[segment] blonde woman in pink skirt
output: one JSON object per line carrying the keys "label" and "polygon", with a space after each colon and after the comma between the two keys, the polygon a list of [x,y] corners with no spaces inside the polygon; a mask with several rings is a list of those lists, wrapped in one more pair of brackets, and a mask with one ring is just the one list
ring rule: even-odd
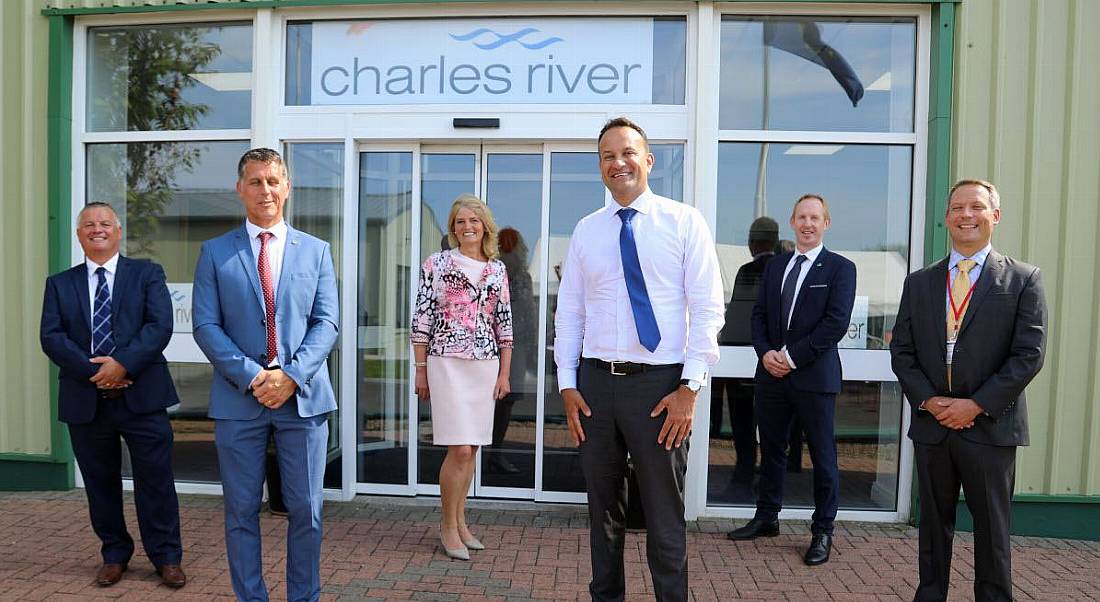
{"label": "blonde woman in pink skirt", "polygon": [[466,497],[474,472],[477,447],[492,443],[494,404],[510,392],[509,375],[513,336],[509,291],[505,266],[498,258],[497,227],[487,206],[474,195],[461,195],[453,202],[448,219],[448,238],[451,249],[432,254],[422,266],[411,337],[415,358],[415,388],[419,399],[431,401],[433,443],[449,448],[439,474],[442,510],[439,533],[443,549],[449,558],[469,560],[469,550],[481,550],[485,547],[469,529],[464,516]]}

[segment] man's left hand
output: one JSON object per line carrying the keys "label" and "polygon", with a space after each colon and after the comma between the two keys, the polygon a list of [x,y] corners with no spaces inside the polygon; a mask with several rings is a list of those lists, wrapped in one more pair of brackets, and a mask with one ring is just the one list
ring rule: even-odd
{"label": "man's left hand", "polygon": [[667,415],[657,439],[657,443],[665,446],[667,451],[680,446],[682,442],[690,433],[692,425],[697,394],[684,386],[679,386],[676,390],[664,397],[654,408],[650,415],[653,419],[667,410]]}
{"label": "man's left hand", "polygon": [[116,387],[125,379],[127,372],[126,368],[111,356],[95,356],[88,361],[100,365],[97,371],[89,380],[99,388],[107,389]]}
{"label": "man's left hand", "polygon": [[261,372],[262,378],[257,378],[254,382],[252,393],[259,403],[270,409],[276,409],[282,406],[297,390],[297,383],[280,369]]}
{"label": "man's left hand", "polygon": [[973,399],[963,398],[955,398],[948,404],[937,401],[938,404],[945,405],[944,409],[934,416],[944,426],[956,430],[970,428],[974,423],[974,419],[984,411]]}

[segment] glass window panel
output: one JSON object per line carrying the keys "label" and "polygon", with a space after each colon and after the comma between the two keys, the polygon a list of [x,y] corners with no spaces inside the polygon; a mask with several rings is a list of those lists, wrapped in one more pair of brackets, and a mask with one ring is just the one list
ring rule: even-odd
{"label": "glass window panel", "polygon": [[[87,145],[87,200],[110,202],[118,212],[123,225],[122,253],[130,257],[150,259],[163,265],[170,288],[189,290],[201,243],[243,223],[244,211],[234,190],[236,161],[247,148],[247,141],[224,142],[100,144]],[[213,422],[206,417],[213,370],[195,346],[196,355],[166,353],[170,370],[182,403],[168,409],[174,433],[173,463],[175,478],[180,481],[215,482],[219,480],[213,437]],[[175,339],[190,338],[190,321],[177,315]],[[124,474],[131,477],[130,465],[125,464]]]}
{"label": "glass window panel", "polygon": [[720,129],[870,131],[913,132],[916,31],[915,18],[740,17],[726,15],[721,23],[720,92]]}
{"label": "glass window panel", "polygon": [[[544,351],[548,374],[545,383],[543,485],[544,491],[583,492],[585,487],[577,450],[569,434],[564,415],[562,399],[559,393],[553,354],[554,330],[553,321],[562,266],[574,227],[581,218],[603,206],[606,192],[598,169],[598,154],[594,152],[556,152],[551,154],[549,272],[547,276],[548,314],[545,325],[547,345]],[[656,159],[650,177],[651,190],[679,201],[683,195],[683,144],[654,144],[651,149]]]}
{"label": "glass window panel", "polygon": [[[342,226],[344,186],[344,143],[295,143],[287,145],[286,159],[293,190],[284,209],[284,217],[289,224],[330,244],[338,288],[342,288],[342,275],[339,269],[342,255]],[[324,487],[335,488],[341,487],[339,420],[340,409],[328,415],[329,429],[329,461],[326,467]],[[328,359],[329,374],[340,408],[340,347],[335,345]]]}
{"label": "glass window panel", "polygon": [[359,265],[362,275],[358,277],[357,346],[357,473],[359,482],[398,484],[408,484],[409,325],[411,228],[412,196],[412,152],[368,152],[360,154],[359,213]]}
{"label": "glass window panel", "polygon": [[490,153],[485,158],[487,163],[486,200],[497,224],[500,253],[508,275],[512,309],[514,345],[511,358],[510,382],[511,394],[496,402],[492,446],[483,448],[481,485],[534,489],[535,440],[536,430],[538,314],[535,294],[537,289],[537,265],[532,263],[540,244],[542,195],[543,155]]}
{"label": "glass window panel", "polygon": [[[835,427],[840,475],[840,508],[846,510],[868,509],[896,511],[901,432],[902,393],[897,382],[846,381],[837,399]],[[707,504],[711,506],[755,506],[759,475],[753,471],[759,465],[752,402],[753,379],[716,379],[712,380],[711,427],[708,470]],[[784,484],[784,508],[812,508],[814,504],[812,474],[809,452],[796,425],[792,425]]]}
{"label": "glass window panel", "polygon": [[252,27],[250,23],[182,25],[169,24],[91,28],[88,33],[87,98],[87,130],[92,131],[146,131],[249,128],[251,123]]}
{"label": "glass window panel", "polygon": [[[442,248],[449,248],[447,237],[447,221],[451,205],[461,193],[476,193],[476,154],[464,154],[426,153],[421,155],[421,225],[420,262],[424,261],[428,256]],[[446,453],[446,447],[432,445],[431,416],[431,403],[420,403],[418,413],[418,484],[438,484],[439,471]]]}
{"label": "glass window panel", "polygon": [[892,329],[903,282],[908,272],[911,195],[912,148],[907,146],[740,143],[720,143],[716,244],[724,283],[724,299],[740,301],[727,315],[736,322],[726,325],[726,332],[742,333],[724,344],[746,344],[748,312],[752,311],[747,293],[734,291],[735,274],[753,258],[749,248],[749,229],[755,218],[768,215],[778,223],[779,248],[793,248],[789,219],[793,202],[805,192],[820,194],[829,202],[831,225],[824,238],[825,246],[855,262],[857,269],[856,302],[849,337],[841,341],[841,348],[888,349],[886,334]]}
{"label": "glass window panel", "polygon": [[[426,89],[431,94],[433,85],[459,87],[465,89],[480,86],[501,90],[503,85],[501,64],[494,70],[467,64],[465,71],[457,72],[452,67],[444,70],[460,75],[457,80],[439,81],[434,56],[431,64],[411,65],[410,80],[391,78],[410,69],[409,65],[374,64],[366,57],[359,62],[333,66],[340,70],[332,81],[332,89],[340,89],[345,83],[369,86],[385,94],[369,97],[374,104],[406,104],[440,101],[432,98],[420,99]],[[686,19],[682,17],[662,17],[652,19],[652,93],[646,104],[681,105],[685,104],[687,41]],[[324,103],[312,98],[314,22],[292,22],[287,25],[287,51],[285,71],[285,104],[293,106],[305,106]],[[487,96],[475,94],[450,93],[444,101],[454,103],[479,103],[570,102],[568,97],[560,94],[564,86],[582,90],[587,86],[602,90],[613,84],[600,78],[616,72],[619,78],[633,84],[624,70],[606,66],[590,81],[585,74],[590,64],[586,63],[564,67],[566,75],[551,80],[559,94],[551,99],[527,100],[517,94],[501,93]],[[553,64],[553,55],[539,55],[533,58],[523,57],[527,68],[510,73],[512,81],[509,91],[521,91],[535,83],[544,83],[545,65]],[[371,25],[370,21],[347,22],[349,32],[362,33]],[[515,30],[527,26],[540,27],[540,19],[523,21]],[[357,81],[351,80],[351,70],[361,70]],[[602,102],[621,103],[621,99],[610,97]],[[589,96],[581,102],[601,102],[600,98],[593,99]],[[519,46],[512,45],[503,47],[501,53]],[[476,83],[470,84],[464,77],[473,77]],[[549,31],[553,23],[541,27]],[[571,76],[579,72],[581,76],[575,80]],[[440,46],[450,41],[441,39]],[[444,57],[442,66],[449,65]],[[451,64],[462,62],[454,59]]]}

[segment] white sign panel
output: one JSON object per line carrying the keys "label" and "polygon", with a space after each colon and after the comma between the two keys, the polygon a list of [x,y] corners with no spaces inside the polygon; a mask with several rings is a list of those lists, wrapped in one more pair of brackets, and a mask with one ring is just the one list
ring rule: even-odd
{"label": "white sign panel", "polygon": [[868,296],[856,296],[854,302],[852,314],[848,330],[845,335],[838,343],[838,348],[866,349],[867,345],[867,327],[869,304],[869,300]]}
{"label": "white sign panel", "polygon": [[649,104],[652,99],[653,61],[653,20],[649,18],[609,19],[478,18],[474,19],[314,22],[312,26],[311,75],[311,103],[315,105],[458,103],[594,103]]}
{"label": "white sign panel", "polygon": [[191,334],[192,330],[191,304],[193,283],[169,283],[167,286],[171,298],[173,315],[173,335],[164,353],[167,360],[171,362],[183,362],[206,363],[207,359],[196,344]]}

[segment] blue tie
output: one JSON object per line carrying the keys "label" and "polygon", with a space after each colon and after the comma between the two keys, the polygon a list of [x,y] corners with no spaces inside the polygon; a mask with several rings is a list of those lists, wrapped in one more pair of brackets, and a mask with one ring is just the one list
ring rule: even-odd
{"label": "blue tie", "polygon": [[105,268],[99,267],[95,272],[98,277],[98,282],[95,294],[92,321],[92,327],[93,356],[109,356],[114,352],[115,346],[112,333],[111,314],[111,299],[105,275]]}
{"label": "blue tie", "polygon": [[617,214],[623,223],[619,238],[620,251],[626,286],[630,300],[636,328],[640,342],[649,352],[654,352],[662,338],[655,318],[639,261],[632,222],[637,210],[628,207],[620,209]]}
{"label": "blue tie", "polygon": [[795,291],[800,273],[802,263],[808,258],[804,255],[799,255],[795,258],[795,262],[793,267],[784,280],[781,292],[781,313],[783,322],[781,324],[784,342],[785,342],[795,297]]}

